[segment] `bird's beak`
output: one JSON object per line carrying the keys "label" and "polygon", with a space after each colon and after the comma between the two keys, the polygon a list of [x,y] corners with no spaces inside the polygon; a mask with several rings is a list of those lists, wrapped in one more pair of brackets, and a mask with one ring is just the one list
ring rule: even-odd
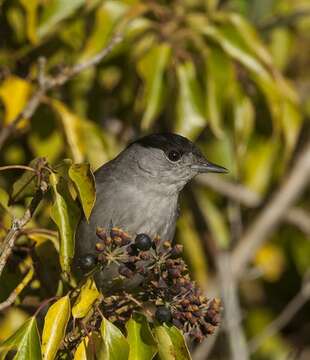
{"label": "bird's beak", "polygon": [[227,169],[223,167],[210,162],[205,159],[203,161],[199,161],[199,163],[197,163],[191,166],[191,168],[199,173],[210,173],[208,172],[215,173],[228,173],[228,171]]}

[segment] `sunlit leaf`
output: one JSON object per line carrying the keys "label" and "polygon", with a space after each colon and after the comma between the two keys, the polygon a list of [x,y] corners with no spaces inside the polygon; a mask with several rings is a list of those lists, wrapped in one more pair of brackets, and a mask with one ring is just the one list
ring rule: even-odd
{"label": "sunlit leaf", "polygon": [[208,199],[208,194],[201,190],[199,191],[195,191],[196,196],[195,197],[199,205],[200,209],[204,216],[207,222],[212,235],[213,239],[215,239],[219,247],[223,248],[227,248],[229,244],[230,240],[229,230],[223,212],[219,210],[215,203]]}
{"label": "sunlit leaf", "polygon": [[74,354],[74,356],[73,360],[91,360],[91,354],[89,354],[88,343],[89,345],[89,338],[87,335],[86,337],[82,339],[77,348]]}
{"label": "sunlit leaf", "polygon": [[157,115],[159,114],[163,104],[165,86],[164,75],[170,57],[171,49],[169,45],[165,43],[162,43],[151,48],[142,58],[137,65],[139,74],[143,79],[145,84],[144,97],[145,109],[141,125],[143,129],[148,129]]}
{"label": "sunlit leaf", "polygon": [[175,132],[179,133],[191,139],[195,139],[199,134],[201,130],[205,127],[207,122],[204,113],[204,109],[202,97],[202,92],[198,82],[196,71],[193,62],[189,61],[180,64],[177,66],[178,86],[178,91],[179,91],[177,103],[177,118],[175,128]]}
{"label": "sunlit leaf", "polygon": [[[31,94],[32,88],[30,83],[16,76],[11,75],[2,82],[0,86],[0,97],[4,105],[5,109],[4,124],[8,124],[14,120],[18,114],[22,111],[26,104]],[[21,122],[19,126],[23,126],[23,122]]]}
{"label": "sunlit leaf", "polygon": [[96,194],[95,181],[93,173],[91,172],[89,164],[83,163],[85,164],[73,164],[69,169],[69,176],[74,183],[78,191],[79,198],[81,202],[85,217],[88,221],[93,207],[96,199]]}
{"label": "sunlit leaf", "polygon": [[158,345],[159,356],[161,360],[191,360],[190,354],[186,345],[185,339],[180,331],[174,326],[168,327],[170,326],[165,325],[155,327],[154,332],[155,337]]}
{"label": "sunlit leaf", "polygon": [[70,267],[71,261],[74,255],[74,250],[75,232],[80,216],[80,211],[77,205],[70,195],[68,187],[63,177],[58,178],[56,174],[52,173],[50,177],[50,181],[53,189],[54,201],[51,211],[51,215],[58,228],[60,236],[60,261],[63,271],[70,273]]}
{"label": "sunlit leaf", "polygon": [[126,325],[127,333],[127,337],[129,344],[129,356],[128,360],[152,360],[156,353],[157,353],[156,344],[147,322],[144,316],[135,316],[128,321]]}
{"label": "sunlit leaf", "polygon": [[66,328],[71,315],[70,299],[68,295],[63,297],[53,304],[49,309],[45,317],[44,326],[42,336],[42,351],[44,360],[50,360],[54,359],[61,343],[65,335]]}
{"label": "sunlit leaf", "polygon": [[38,11],[39,1],[37,0],[20,0],[21,4],[22,4],[26,11],[27,29],[27,35],[30,41],[34,44],[37,42],[37,31],[36,33],[37,27],[37,21]]}
{"label": "sunlit leaf", "polygon": [[0,358],[4,360],[6,353],[12,349],[17,351],[14,357],[14,360],[21,360],[38,359],[38,360],[42,359],[39,335],[38,331],[35,317],[32,317],[24,323],[12,336],[1,344],[0,345]]}
{"label": "sunlit leaf", "polygon": [[57,30],[57,24],[71,15],[82,5],[84,4],[84,0],[68,0],[64,1],[60,0],[50,0],[48,4],[44,8],[43,12],[40,19],[40,23],[38,29],[38,34],[40,38],[41,38],[50,32]]}
{"label": "sunlit leaf", "polygon": [[184,253],[187,260],[192,269],[193,276],[200,286],[203,288],[206,286],[207,280],[207,264],[206,259],[204,254],[204,250],[196,228],[195,227],[194,221],[192,216],[188,210],[184,210],[182,214],[178,221],[177,225],[178,233],[178,240],[183,244],[184,248]]}
{"label": "sunlit leaf", "polygon": [[128,343],[126,339],[122,333],[120,329],[119,329],[109,321],[105,317],[102,321],[101,327],[100,329],[103,342],[102,348],[100,351],[99,359],[104,360],[128,360],[129,347]]}
{"label": "sunlit leaf", "polygon": [[94,280],[90,277],[81,288],[81,290],[77,299],[72,309],[72,314],[74,318],[81,318],[85,316],[90,310],[92,306],[100,294],[97,289]]}

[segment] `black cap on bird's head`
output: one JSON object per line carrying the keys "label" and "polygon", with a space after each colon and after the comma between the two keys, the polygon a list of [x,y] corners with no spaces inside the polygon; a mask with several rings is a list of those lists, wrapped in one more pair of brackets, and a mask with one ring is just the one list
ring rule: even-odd
{"label": "black cap on bird's head", "polygon": [[[197,146],[188,139],[180,135],[172,133],[158,133],[149,135],[137,140],[130,145],[137,144],[146,148],[158,149],[163,151],[167,160],[171,164],[175,164],[182,163],[182,158],[183,160],[183,164],[190,168],[195,174],[212,172],[215,173],[228,173],[227,169],[221,166],[215,164],[206,159]],[[187,158],[187,162],[183,159]]]}

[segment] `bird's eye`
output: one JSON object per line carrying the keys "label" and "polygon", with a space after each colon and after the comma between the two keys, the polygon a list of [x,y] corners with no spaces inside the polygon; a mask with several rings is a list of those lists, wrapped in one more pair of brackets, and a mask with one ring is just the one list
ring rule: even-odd
{"label": "bird's eye", "polygon": [[169,160],[170,160],[174,162],[178,161],[179,159],[180,161],[181,156],[180,152],[176,151],[177,150],[174,150],[170,151],[167,155]]}

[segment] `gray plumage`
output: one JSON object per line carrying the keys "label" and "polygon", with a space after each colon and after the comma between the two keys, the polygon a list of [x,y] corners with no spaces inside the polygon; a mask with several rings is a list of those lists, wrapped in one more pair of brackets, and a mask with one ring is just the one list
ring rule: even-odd
{"label": "gray plumage", "polygon": [[77,232],[76,241],[75,260],[86,254],[96,253],[95,245],[98,240],[95,229],[100,226],[106,228],[112,225],[120,228],[134,236],[139,233],[145,233],[152,237],[157,235],[166,240],[172,240],[175,232],[178,210],[178,201],[179,195],[184,186],[196,175],[203,172],[226,172],[226,169],[211,163],[206,159],[195,145],[187,139],[179,135],[167,133],[149,135],[131,144],[114,159],[104,165],[95,172],[97,199],[88,224],[84,218],[80,223]]}

